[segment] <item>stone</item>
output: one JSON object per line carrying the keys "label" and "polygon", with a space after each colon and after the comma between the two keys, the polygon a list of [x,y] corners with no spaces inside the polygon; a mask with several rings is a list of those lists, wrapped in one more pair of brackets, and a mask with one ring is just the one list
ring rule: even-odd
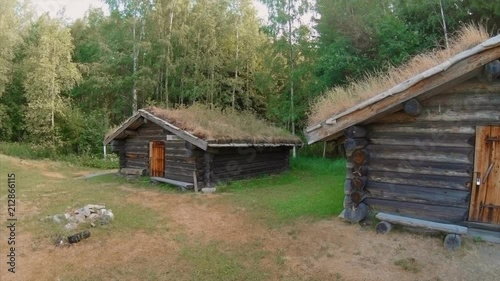
{"label": "stone", "polygon": [[93,213],[89,215],[87,219],[91,220],[92,221],[96,220],[99,216],[95,213]]}
{"label": "stone", "polygon": [[108,219],[108,221],[110,221],[114,220],[114,215],[111,209],[108,209],[104,215],[104,217]]}
{"label": "stone", "polygon": [[211,187],[204,187],[206,188],[202,188],[201,191],[203,193],[212,193],[216,192],[216,188],[215,187],[209,188]]}
{"label": "stone", "polygon": [[90,208],[86,207],[84,207],[83,209],[82,207],[80,214],[82,214],[86,217],[88,217],[91,213]]}
{"label": "stone", "polygon": [[66,220],[67,220],[72,216],[68,213],[65,213],[64,215]]}
{"label": "stone", "polygon": [[78,214],[74,216],[78,224],[79,223],[84,223],[86,218],[85,219],[85,215],[80,213],[81,214]]}
{"label": "stone", "polygon": [[99,205],[89,204],[85,206],[85,208],[94,209],[92,210],[96,211],[100,209],[105,209],[105,206],[103,205]]}
{"label": "stone", "polygon": [[65,218],[64,216],[60,214],[57,214],[52,217],[52,218],[54,222],[59,223],[57,224],[64,223],[62,222],[66,219]]}
{"label": "stone", "polygon": [[76,223],[72,222],[68,223],[64,226],[65,229],[69,231],[72,230],[76,229],[79,226]]}

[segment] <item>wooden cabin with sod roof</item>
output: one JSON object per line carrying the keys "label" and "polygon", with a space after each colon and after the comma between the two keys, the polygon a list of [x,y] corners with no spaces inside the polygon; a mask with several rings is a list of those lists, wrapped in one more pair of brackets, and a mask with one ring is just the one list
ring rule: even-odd
{"label": "wooden cabin with sod roof", "polygon": [[[489,38],[488,34],[479,28],[466,27],[448,49],[418,56],[400,68],[390,70],[387,74],[375,76],[342,88],[336,88],[327,94],[313,107],[308,127],[305,131],[309,143],[336,141],[343,143],[347,156],[347,169],[343,218],[351,222],[358,222],[364,219],[369,211],[380,214],[379,219],[402,224],[419,225],[438,230],[442,227],[455,226],[445,232],[463,234],[472,229],[487,229],[500,235],[500,36]],[[389,226],[380,225],[382,231]]]}
{"label": "wooden cabin with sod roof", "polygon": [[288,169],[290,149],[297,145],[302,145],[301,140],[282,129],[274,127],[248,113],[224,112],[209,109],[197,104],[188,108],[170,109],[168,110],[156,107],[151,107],[140,110],[104,138],[104,145],[111,144],[112,151],[119,154],[120,172],[126,174],[136,174],[150,176],[157,180],[184,187],[210,187],[221,181],[227,181],[265,174],[277,173]]}

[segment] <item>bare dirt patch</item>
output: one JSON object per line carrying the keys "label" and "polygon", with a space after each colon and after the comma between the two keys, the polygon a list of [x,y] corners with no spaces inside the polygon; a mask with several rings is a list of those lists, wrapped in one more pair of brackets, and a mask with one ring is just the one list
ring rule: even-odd
{"label": "bare dirt patch", "polygon": [[144,202],[150,207],[161,212],[173,221],[173,228],[182,229],[188,235],[188,239],[195,239],[200,241],[222,240],[233,246],[244,245],[259,240],[259,247],[271,254],[262,259],[263,266],[273,271],[273,279],[290,278],[328,280],[479,280],[495,280],[500,272],[500,263],[497,258],[492,265],[491,252],[500,253],[500,245],[483,243],[477,244],[467,239],[463,248],[456,252],[449,252],[445,250],[439,237],[426,237],[422,235],[403,232],[394,232],[387,235],[378,235],[371,229],[345,223],[337,219],[312,222],[303,221],[281,228],[272,228],[254,219],[241,207],[222,204],[217,200],[217,196],[164,194],[146,191],[141,191],[139,196],[130,196],[128,200],[135,203]]}

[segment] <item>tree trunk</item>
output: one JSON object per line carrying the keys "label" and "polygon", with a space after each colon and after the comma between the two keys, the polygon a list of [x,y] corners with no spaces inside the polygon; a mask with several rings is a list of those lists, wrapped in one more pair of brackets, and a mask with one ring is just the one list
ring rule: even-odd
{"label": "tree trunk", "polygon": [[442,0],[440,0],[440,8],[442,20],[443,29],[444,33],[445,39],[446,48],[448,49],[449,47],[449,43],[447,31],[447,27],[444,13]]}
{"label": "tree trunk", "polygon": [[138,50],[138,48],[136,40],[136,19],[134,19],[133,28],[133,76],[134,82],[133,80],[132,99],[132,107],[133,113],[137,112],[137,97],[136,80],[135,75],[137,71]]}
{"label": "tree trunk", "polygon": [[[291,124],[292,134],[295,135],[295,131],[294,108],[294,88],[293,75],[294,67],[293,54],[292,29],[292,20],[291,15],[292,1],[288,0],[288,14],[289,18],[288,20],[288,24],[290,51],[290,71],[289,75],[290,83],[290,103],[291,101],[290,108]],[[293,158],[297,157],[296,156],[296,146],[293,146]]]}
{"label": "tree trunk", "polygon": [[239,30],[240,18],[239,16],[236,28],[236,55],[235,62],[236,60],[235,72],[233,88],[232,93],[232,107],[234,110],[235,106],[235,99],[236,85],[238,76],[239,50]]}
{"label": "tree trunk", "polygon": [[166,57],[165,74],[165,98],[166,108],[169,108],[169,91],[168,87],[169,83],[169,69],[171,62],[170,56],[171,48],[171,39],[173,20],[174,15],[172,9],[170,12],[169,29],[169,31],[167,45]]}

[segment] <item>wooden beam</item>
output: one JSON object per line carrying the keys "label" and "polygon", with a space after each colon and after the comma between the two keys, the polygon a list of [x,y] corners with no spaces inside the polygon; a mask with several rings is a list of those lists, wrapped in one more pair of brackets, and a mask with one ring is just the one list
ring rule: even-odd
{"label": "wooden beam", "polygon": [[118,128],[112,133],[110,135],[106,136],[103,142],[104,145],[106,145],[112,141],[114,139],[120,134],[127,129],[127,128],[141,117],[140,113],[138,112],[132,116],[127,120]]}
{"label": "wooden beam", "polygon": [[206,150],[208,146],[207,141],[199,138],[190,133],[175,126],[164,120],[157,117],[150,113],[142,109],[138,111],[142,116],[146,118],[152,122],[169,131],[183,139],[202,149],[202,150]]}
{"label": "wooden beam", "polygon": [[402,225],[414,227],[420,227],[428,229],[433,230],[441,231],[446,233],[461,234],[467,234],[467,227],[459,226],[457,225],[440,223],[418,219],[410,218],[402,216],[394,215],[386,213],[377,213],[376,218],[380,220]]}
{"label": "wooden beam", "polygon": [[366,137],[367,133],[366,129],[362,127],[358,126],[352,126],[348,128],[347,128],[345,132],[346,137],[349,138],[362,138]]}
{"label": "wooden beam", "polygon": [[[417,75],[411,79],[400,84],[364,102],[357,105],[342,113],[322,122],[320,126],[315,126],[316,129],[306,131],[309,145],[310,144],[330,138],[333,135],[341,135],[343,130],[349,127],[386,114],[397,107],[402,108],[402,103],[415,97],[426,98],[437,94],[481,73],[482,66],[500,57],[500,46],[497,44],[487,49],[481,45],[459,54],[446,62]],[[326,122],[331,119],[335,119],[335,122]]]}
{"label": "wooden beam", "polygon": [[404,112],[405,112],[411,116],[419,116],[422,112],[422,106],[418,100],[414,98],[407,101],[403,104],[403,108]]}
{"label": "wooden beam", "polygon": [[124,131],[127,136],[137,136],[138,134],[138,132],[136,131],[130,130],[126,130]]}

